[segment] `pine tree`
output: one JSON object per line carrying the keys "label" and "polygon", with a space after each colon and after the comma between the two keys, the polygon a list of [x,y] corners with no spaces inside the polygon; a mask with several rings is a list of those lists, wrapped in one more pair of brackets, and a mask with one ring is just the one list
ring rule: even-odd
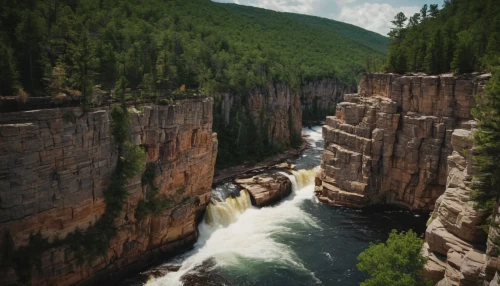
{"label": "pine tree", "polygon": [[477,208],[492,211],[494,210],[493,205],[500,199],[500,168],[498,168],[498,162],[500,162],[500,67],[495,67],[492,74],[492,77],[487,84],[484,94],[477,97],[476,103],[476,107],[473,111],[473,115],[478,122],[478,127],[474,137],[474,144],[476,148],[474,152],[474,159],[477,169],[477,174],[474,178],[475,185],[475,189],[472,196]]}
{"label": "pine tree", "polygon": [[99,60],[96,54],[96,49],[95,44],[90,37],[89,32],[83,30],[77,45],[73,47],[72,56],[71,82],[73,88],[79,90],[83,98],[83,104],[86,105],[92,101],[94,92],[94,79],[97,73],[97,70],[99,66]]}
{"label": "pine tree", "polygon": [[9,96],[15,95],[19,85],[18,78],[18,73],[16,67],[15,60],[13,56],[13,52],[11,48],[8,43],[0,38],[0,95]]}

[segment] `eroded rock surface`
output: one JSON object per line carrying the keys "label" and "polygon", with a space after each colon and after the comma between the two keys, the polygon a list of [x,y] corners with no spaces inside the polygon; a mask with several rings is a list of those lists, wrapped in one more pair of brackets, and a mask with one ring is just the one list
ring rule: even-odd
{"label": "eroded rock surface", "polygon": [[[178,101],[168,106],[142,106],[141,111],[131,110],[131,131],[129,141],[147,147],[147,161],[156,164],[155,183],[159,189],[159,193],[164,195],[173,203],[158,216],[151,216],[141,221],[135,218],[136,206],[147,190],[142,187],[140,175],[132,179],[126,187],[128,196],[119,219],[115,221],[118,231],[104,257],[99,257],[90,263],[79,263],[73,252],[64,246],[51,248],[41,254],[41,273],[35,270],[31,285],[69,285],[79,282],[92,283],[96,281],[115,280],[129,270],[145,266],[160,255],[171,254],[191,246],[197,238],[196,221],[209,201],[217,149],[216,135],[212,134],[212,111],[213,103],[211,99]],[[84,231],[105,212],[104,191],[116,166],[117,156],[117,147],[110,133],[110,108],[99,108],[83,113],[80,108],[61,108],[0,114],[0,240],[4,240],[6,231],[11,233],[16,248],[28,244],[30,233],[40,232],[42,237],[52,241],[57,238],[62,239],[77,229]],[[1,275],[3,285],[13,284],[18,278],[15,272],[11,269]]]}
{"label": "eroded rock surface", "polygon": [[[451,135],[452,154],[447,159],[447,167],[448,173],[445,192],[437,199],[434,212],[432,213],[426,233],[426,242],[430,259],[426,266],[426,271],[438,285],[477,285],[484,277],[486,258],[485,251],[486,233],[479,227],[485,223],[487,216],[485,212],[475,210],[470,200],[472,179],[475,172],[472,158],[474,121],[463,122]],[[441,257],[445,264],[430,271],[435,259],[431,257]]]}
{"label": "eroded rock surface", "polygon": [[438,197],[445,191],[448,174],[447,157],[453,153],[452,138],[454,130],[471,119],[470,110],[474,103],[474,95],[482,90],[488,76],[473,76],[455,77],[451,75],[431,76],[403,76],[388,74],[366,74],[359,85],[359,94],[345,95],[344,101],[337,106],[336,116],[327,118],[323,131],[325,146],[321,168],[318,177],[322,182],[317,188],[320,200],[329,204],[356,207],[362,207],[371,204],[390,204],[403,206],[409,209],[432,210]]}
{"label": "eroded rock surface", "polygon": [[243,188],[247,190],[251,196],[252,204],[258,207],[263,207],[279,201],[290,194],[292,190],[292,184],[289,178],[283,174],[276,173],[272,174],[260,174],[250,178],[240,179],[236,179],[235,182]]}

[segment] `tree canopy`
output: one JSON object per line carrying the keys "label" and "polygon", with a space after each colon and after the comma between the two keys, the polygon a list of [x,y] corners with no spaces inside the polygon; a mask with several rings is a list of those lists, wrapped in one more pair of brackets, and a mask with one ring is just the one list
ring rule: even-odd
{"label": "tree canopy", "polygon": [[399,13],[392,22],[394,26],[389,34],[390,38],[389,53],[387,64],[387,71],[400,73],[411,72],[425,72],[429,74],[436,74],[448,72],[466,73],[476,71],[490,70],[492,66],[499,63],[498,58],[500,52],[500,1],[492,0],[445,0],[441,11],[438,4],[424,5],[419,13],[409,16],[408,22],[404,13]]}
{"label": "tree canopy", "polygon": [[13,1],[0,0],[0,95],[14,95],[21,86],[31,95],[47,95],[52,93],[55,85],[58,92],[67,94],[75,90],[85,97],[90,95],[92,87],[97,85],[104,89],[112,89],[120,81],[127,84],[126,88],[171,89],[184,85],[188,88],[200,88],[208,91],[239,91],[258,86],[270,81],[284,81],[297,88],[305,80],[323,77],[334,77],[355,87],[358,74],[365,70],[364,65],[367,57],[383,59],[386,52],[387,38],[351,25],[315,17],[279,12],[231,4],[214,3],[208,0],[144,0],[46,0],[42,1],[26,0]]}
{"label": "tree canopy", "polygon": [[426,261],[421,254],[421,250],[423,245],[423,240],[417,237],[416,233],[411,230],[405,233],[403,232],[399,233],[394,229],[389,235],[388,240],[384,243],[374,244],[370,242],[370,247],[361,253],[358,257],[359,262],[357,266],[360,271],[369,274],[370,278],[360,284],[363,286],[384,286],[388,285],[397,286],[403,286],[422,285],[422,279],[421,272]]}

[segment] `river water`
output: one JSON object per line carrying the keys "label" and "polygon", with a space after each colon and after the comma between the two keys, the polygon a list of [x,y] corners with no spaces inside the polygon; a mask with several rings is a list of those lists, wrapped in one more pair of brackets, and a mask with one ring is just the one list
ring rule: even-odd
{"label": "river water", "polygon": [[[357,255],[369,246],[369,242],[384,241],[392,229],[403,230],[413,229],[419,233],[425,232],[426,215],[395,209],[389,210],[385,209],[357,210],[329,207],[318,202],[314,195],[314,170],[320,163],[323,145],[320,126],[304,130],[308,135],[307,139],[311,146],[298,158],[292,161],[297,165],[298,171],[289,176],[293,183],[293,192],[288,198],[274,206],[259,209],[251,206],[248,194],[229,182],[213,189],[213,197],[219,200],[218,204],[208,206],[204,221],[199,225],[200,237],[193,250],[165,263],[182,266],[179,271],[149,281],[146,285],[152,286],[199,285],[357,285],[367,277],[356,269]],[[232,192],[240,195],[234,199],[227,195]]]}

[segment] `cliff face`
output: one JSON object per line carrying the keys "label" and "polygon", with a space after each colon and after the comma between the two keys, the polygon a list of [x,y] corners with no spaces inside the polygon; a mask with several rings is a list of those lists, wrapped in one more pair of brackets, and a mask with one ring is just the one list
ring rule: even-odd
{"label": "cliff face", "polygon": [[281,83],[270,83],[265,87],[253,89],[243,94],[223,93],[219,95],[221,99],[216,107],[216,111],[226,125],[234,123],[235,119],[235,115],[239,108],[244,106],[248,112],[256,126],[264,125],[267,133],[267,137],[273,145],[290,145],[293,136],[301,135],[302,120],[323,120],[328,114],[332,112],[335,106],[351,88],[344,85],[334,79],[323,79],[317,81],[306,83],[297,91],[292,90],[287,84]]}
{"label": "cliff face", "polygon": [[335,79],[327,78],[325,79],[319,80],[306,83],[301,86],[301,101],[303,108],[303,117],[304,121],[312,120],[313,121],[320,121],[324,120],[326,116],[333,114],[336,105],[343,100],[345,94],[353,92],[353,88],[346,86]]}
{"label": "cliff face", "polygon": [[485,252],[486,233],[479,226],[484,225],[487,215],[483,212],[474,210],[470,197],[472,180],[475,170],[472,162],[473,132],[475,125],[474,121],[463,122],[451,135],[452,154],[447,158],[447,169],[448,173],[445,192],[438,199],[434,210],[428,224],[425,238],[424,253],[429,259],[425,269],[427,276],[440,285],[477,285],[480,280],[484,277],[486,257]]}
{"label": "cliff face", "polygon": [[291,90],[287,84],[280,83],[269,84],[265,87],[253,89],[243,94],[222,93],[220,105],[217,111],[224,121],[223,124],[227,126],[235,123],[236,114],[240,108],[245,108],[254,123],[256,127],[262,126],[272,146],[281,145],[290,145],[293,134],[301,134],[302,122],[302,111],[299,94]]}
{"label": "cliff face", "polygon": [[445,191],[448,174],[447,159],[454,149],[451,143],[453,130],[463,122],[471,119],[470,110],[474,103],[474,94],[482,91],[486,76],[457,78],[450,75],[432,76],[402,76],[387,74],[369,74],[364,76],[358,89],[360,94],[345,95],[345,102],[338,104],[336,117],[328,117],[323,132],[325,147],[317,190],[321,201],[334,205],[343,205],[357,207],[380,203],[400,205],[410,209],[432,210],[438,197]]}
{"label": "cliff face", "polygon": [[[178,101],[170,106],[144,106],[139,110],[131,110],[130,142],[147,147],[147,161],[155,164],[154,181],[160,194],[165,195],[172,204],[159,214],[140,220],[135,217],[138,201],[146,198],[146,188],[142,186],[140,175],[130,180],[126,188],[128,194],[122,211],[115,223],[117,230],[105,255],[94,259],[83,258],[83,264],[67,246],[55,246],[42,252],[40,271],[33,270],[32,285],[68,285],[80,282],[90,283],[94,281],[115,280],[129,270],[144,266],[156,258],[176,252],[192,245],[197,238],[196,221],[209,201],[217,149],[217,138],[212,133],[212,99],[207,99]],[[118,151],[110,132],[110,108],[101,108],[82,113],[80,108],[63,108],[0,114],[0,243],[6,244],[5,234],[8,230],[13,239],[15,249],[29,244],[30,234],[39,233],[50,242],[62,239],[75,230],[85,230],[105,212],[106,206],[103,193],[116,166]],[[2,276],[3,283],[11,284],[18,280],[16,272],[10,267]]]}

